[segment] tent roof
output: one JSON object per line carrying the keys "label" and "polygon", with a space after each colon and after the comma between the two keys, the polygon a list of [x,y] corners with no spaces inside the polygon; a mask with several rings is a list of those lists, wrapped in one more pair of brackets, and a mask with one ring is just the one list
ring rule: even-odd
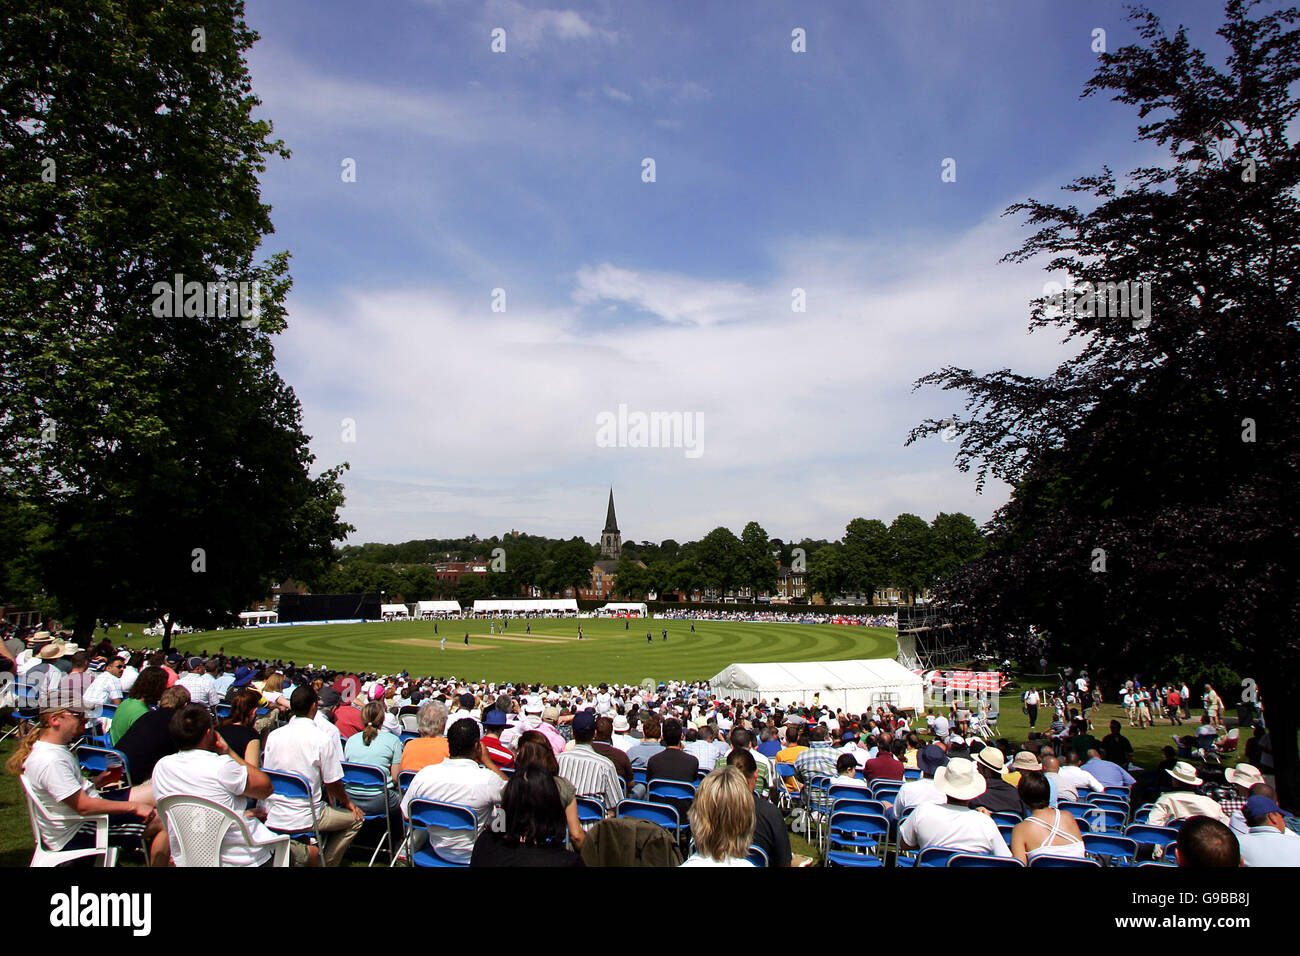
{"label": "tent roof", "polygon": [[711,684],[769,692],[805,690],[817,691],[890,685],[920,685],[921,678],[893,659],[859,659],[851,660],[812,662],[750,663],[733,663],[711,679]]}
{"label": "tent roof", "polygon": [[474,612],[519,610],[526,611],[549,610],[567,610],[578,611],[577,599],[521,599],[497,600],[475,600],[473,606]]}
{"label": "tent roof", "polygon": [[453,600],[444,600],[440,601],[421,601],[417,602],[417,611],[421,612],[426,611],[435,612],[446,611],[459,612],[461,609],[459,603]]}

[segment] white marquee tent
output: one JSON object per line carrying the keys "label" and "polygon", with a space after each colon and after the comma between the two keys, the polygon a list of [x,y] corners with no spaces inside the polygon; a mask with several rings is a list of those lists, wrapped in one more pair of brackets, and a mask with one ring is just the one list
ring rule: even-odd
{"label": "white marquee tent", "polygon": [[540,613],[578,613],[577,599],[522,599],[474,600],[473,612],[477,614]]}
{"label": "white marquee tent", "polygon": [[405,604],[391,603],[381,604],[381,616],[384,620],[397,619],[408,619],[410,616],[408,608]]}
{"label": "white marquee tent", "polygon": [[438,614],[461,614],[461,608],[458,602],[453,600],[442,600],[440,601],[421,601],[417,602],[414,613],[416,617],[421,618]]}
{"label": "white marquee tent", "polygon": [[902,708],[915,708],[919,713],[924,707],[922,678],[892,659],[860,659],[839,661],[731,664],[710,681],[714,693],[721,697],[751,700],[779,698],[782,703],[813,704],[815,694],[820,704],[859,714],[879,706],[893,705]]}

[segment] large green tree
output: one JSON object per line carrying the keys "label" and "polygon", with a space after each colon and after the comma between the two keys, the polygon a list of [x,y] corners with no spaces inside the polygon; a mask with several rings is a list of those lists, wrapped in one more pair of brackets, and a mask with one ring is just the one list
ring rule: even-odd
{"label": "large green tree", "polygon": [[[1300,11],[1292,9],[1257,17],[1254,4],[1232,0],[1220,29],[1229,57],[1218,67],[1179,30],[1171,36],[1148,10],[1133,11],[1141,41],[1104,55],[1084,95],[1107,93],[1138,110],[1140,139],[1166,156],[1120,179],[1107,167],[1066,187],[1087,198],[1081,207],[1033,200],[1013,205],[1037,230],[1009,260],[1040,259],[1072,283],[1151,283],[1145,314],[1073,308],[1047,296],[1032,305],[1033,327],[1059,327],[1079,342],[1079,352],[1046,377],[945,367],[921,380],[968,394],[956,464],[1012,483],[1013,497],[994,517],[990,553],[956,571],[943,597],[995,641],[1032,623],[1047,631],[1062,656],[1148,676],[1188,678],[1224,667],[1255,680],[1265,703],[1281,795],[1293,807],[1300,799],[1296,714],[1300,683],[1300,539],[1296,534],[1300,472],[1300,324],[1300,154],[1295,139],[1300,73]],[[914,430],[912,438],[941,431],[946,423],[931,420]]]}
{"label": "large green tree", "polygon": [[[257,183],[268,156],[289,156],[266,121],[251,117],[256,105],[243,56],[257,38],[233,0],[180,0],[160,6],[112,0],[63,5],[14,0],[6,6],[0,45],[0,214],[8,234],[0,249],[0,444],[6,451],[0,471],[4,492],[23,504],[21,535],[0,545],[25,547],[24,560],[83,637],[99,617],[141,609],[204,618],[220,617],[265,592],[273,574],[309,575],[330,558],[330,541],[351,530],[336,519],[342,499],[338,469],[314,477],[297,399],[274,370],[273,336],[285,327],[283,301],[289,286],[287,253],[258,258],[261,242],[273,229]],[[246,282],[238,316],[206,282]],[[202,287],[186,289],[180,314],[159,290],[179,276]]]}
{"label": "large green tree", "polygon": [[741,542],[741,583],[750,589],[752,598],[757,598],[760,593],[769,592],[774,587],[779,567],[766,531],[756,522],[751,521],[742,529]]}
{"label": "large green tree", "polygon": [[875,519],[870,520],[859,517],[850,521],[846,527],[840,555],[841,586],[845,590],[864,594],[870,602],[877,589],[889,583],[891,567],[890,561],[891,553],[890,530],[882,521]]}

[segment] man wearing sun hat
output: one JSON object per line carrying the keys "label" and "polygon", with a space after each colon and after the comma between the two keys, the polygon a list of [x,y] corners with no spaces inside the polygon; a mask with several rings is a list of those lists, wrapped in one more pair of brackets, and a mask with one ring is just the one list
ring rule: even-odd
{"label": "man wearing sun hat", "polygon": [[1206,787],[1206,793],[1218,802],[1221,808],[1230,821],[1230,827],[1239,837],[1248,832],[1249,827],[1243,814],[1244,807],[1251,794],[1251,787],[1265,782],[1262,773],[1255,767],[1243,761],[1234,768],[1225,769],[1226,785],[1217,787]]}
{"label": "man wearing sun hat", "polygon": [[1195,767],[1186,761],[1178,761],[1172,769],[1166,771],[1173,779],[1175,788],[1161,796],[1156,802],[1148,817],[1148,825],[1163,826],[1194,816],[1205,816],[1227,825],[1230,819],[1215,800],[1198,792],[1204,782],[1197,774]]}
{"label": "man wearing sun hat", "polygon": [[927,803],[920,806],[899,826],[899,840],[901,849],[924,849],[928,847],[946,847],[977,854],[1010,857],[1012,852],[991,817],[972,808],[970,804],[985,793],[988,785],[973,761],[963,758],[950,758],[948,763],[935,771],[934,787],[945,796],[945,804]]}
{"label": "man wearing sun hat", "polygon": [[1003,778],[1006,768],[1005,757],[1001,750],[993,746],[985,746],[974,756],[974,762],[979,773],[984,779],[986,786],[985,792],[972,802],[972,807],[986,809],[991,812],[1010,812],[1024,815],[1025,811],[1017,789],[1006,782]]}

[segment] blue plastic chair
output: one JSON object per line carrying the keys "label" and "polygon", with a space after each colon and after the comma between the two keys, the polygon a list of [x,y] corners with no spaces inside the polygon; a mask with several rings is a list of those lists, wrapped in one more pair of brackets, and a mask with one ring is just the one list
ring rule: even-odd
{"label": "blue plastic chair", "polygon": [[1126,786],[1106,786],[1103,792],[1106,795],[1117,796],[1121,797],[1127,802],[1131,799],[1131,788]]}
{"label": "blue plastic chair", "polygon": [[1092,859],[1045,855],[1034,858],[1029,864],[1030,868],[1048,867],[1055,868],[1097,868],[1101,865]]}
{"label": "blue plastic chair", "polygon": [[647,820],[658,824],[673,833],[675,838],[680,839],[682,825],[677,809],[672,805],[636,800],[622,800],[615,811],[618,818],[628,817]]}
{"label": "blue plastic chair", "polygon": [[[880,867],[884,865],[890,829],[889,819],[880,814],[863,814],[848,812],[836,812],[831,814],[827,832],[826,866]],[[837,850],[836,846],[846,848]]]}
{"label": "blue plastic chair", "polygon": [[912,781],[921,779],[922,775],[921,771],[918,769],[905,768],[904,773],[904,782]]}
{"label": "blue plastic chair", "polygon": [[789,784],[796,780],[796,772],[794,766],[788,763],[775,763],[775,770],[779,785],[778,792],[779,802],[782,808],[789,809],[793,804],[793,797],[797,791],[790,789]]}
{"label": "blue plastic chair", "polygon": [[1143,823],[1132,823],[1123,830],[1123,836],[1141,845],[1147,844],[1155,846],[1167,847],[1177,842],[1178,830],[1172,827],[1155,826]]}
{"label": "blue plastic chair", "polygon": [[643,768],[633,768],[633,774],[634,782],[638,784],[645,785],[647,782],[647,771]]}
{"label": "blue plastic chair", "polygon": [[760,847],[756,845],[752,845],[747,854],[746,858],[757,867],[766,867],[770,866],[769,860],[765,851]]}
{"label": "blue plastic chair", "polygon": [[653,802],[659,802],[665,800],[674,800],[693,801],[696,794],[695,784],[682,781],[656,778],[648,781],[648,801]]}
{"label": "blue plastic chair", "polygon": [[946,868],[963,868],[968,867],[981,868],[1022,868],[1023,864],[1018,860],[1012,857],[1002,857],[986,854],[957,853],[947,859]]}
{"label": "blue plastic chair", "polygon": [[[444,830],[477,833],[477,817],[472,809],[456,804],[416,799],[409,804],[409,821],[405,841],[408,851],[413,841],[413,834],[418,829],[426,830],[435,826]],[[439,853],[435,844],[429,838],[419,850],[409,855],[413,866],[427,868],[466,868],[469,862],[454,862]]]}
{"label": "blue plastic chair", "polygon": [[287,801],[305,803],[310,811],[313,822],[311,827],[295,829],[283,829],[267,826],[274,832],[296,838],[313,837],[319,845],[324,845],[318,826],[321,815],[321,809],[317,803],[309,783],[305,777],[294,773],[262,768],[272,782],[274,796]]}
{"label": "blue plastic chair", "polygon": [[832,806],[843,800],[858,802],[866,800],[876,802],[872,792],[869,787],[855,787],[832,783],[827,794]]}
{"label": "blue plastic chair", "polygon": [[1127,812],[1116,808],[1100,807],[1094,807],[1084,816],[1090,825],[1090,831],[1094,833],[1102,833],[1109,832],[1118,833],[1122,831],[1127,822]]}
{"label": "blue plastic chair", "polygon": [[1011,845],[1012,835],[1014,828],[1014,826],[1006,824],[999,824],[998,829],[1007,845],[1009,848]]}
{"label": "blue plastic chair", "polygon": [[400,771],[398,781],[399,789],[404,793],[408,790],[418,771]]}
{"label": "blue plastic chair", "polygon": [[871,784],[872,797],[878,800],[887,798],[891,803],[900,788],[901,790],[902,783],[898,781],[887,781],[881,780]]}
{"label": "blue plastic chair", "polygon": [[590,826],[598,823],[606,817],[606,811],[603,802],[596,797],[578,796],[576,800],[579,823],[586,829]]}
{"label": "blue plastic chair", "polygon": [[[372,765],[342,761],[343,776],[342,781],[345,788],[351,791],[364,787],[369,788],[380,787],[386,796],[389,783],[388,776],[383,769]],[[381,848],[387,850],[391,866],[395,856],[393,844],[391,818],[386,808],[383,812],[365,814],[363,818],[365,822],[380,820],[384,822],[385,835],[383,843],[375,844],[368,866],[372,866]]]}
{"label": "blue plastic chair", "polygon": [[1133,813],[1132,823],[1143,824],[1147,824],[1151,811],[1154,809],[1155,803],[1148,803],[1139,808]]}
{"label": "blue plastic chair", "polygon": [[127,788],[133,786],[129,766],[129,760],[125,754],[112,748],[98,745],[83,744],[77,747],[76,753],[82,770],[92,775],[98,775],[115,766],[122,766],[122,780]]}
{"label": "blue plastic chair", "polygon": [[219,720],[223,720],[229,717],[231,712],[231,706],[227,704],[217,704],[215,707],[216,716]]}
{"label": "blue plastic chair", "polygon": [[832,813],[841,812],[848,812],[862,814],[885,815],[885,807],[882,802],[866,798],[835,798],[832,792]]}
{"label": "blue plastic chair", "polygon": [[946,867],[948,861],[951,857],[966,852],[960,849],[945,847],[928,847],[921,850],[915,861],[915,867]]}
{"label": "blue plastic chair", "polygon": [[1004,811],[992,812],[991,816],[996,824],[1014,826],[1023,821],[1023,817],[1015,813]]}
{"label": "blue plastic chair", "polygon": [[1079,820],[1086,814],[1093,809],[1093,804],[1083,801],[1070,801],[1062,800],[1058,802],[1058,809],[1069,812]]}
{"label": "blue plastic chair", "polygon": [[1110,857],[1117,865],[1131,865],[1136,862],[1137,842],[1131,838],[1107,833],[1089,833],[1083,835],[1084,846],[1089,855]]}
{"label": "blue plastic chair", "polygon": [[1122,811],[1127,815],[1131,808],[1129,803],[1126,799],[1106,794],[1090,794],[1087,802],[1091,805],[1095,807],[1099,806],[1118,809]]}

